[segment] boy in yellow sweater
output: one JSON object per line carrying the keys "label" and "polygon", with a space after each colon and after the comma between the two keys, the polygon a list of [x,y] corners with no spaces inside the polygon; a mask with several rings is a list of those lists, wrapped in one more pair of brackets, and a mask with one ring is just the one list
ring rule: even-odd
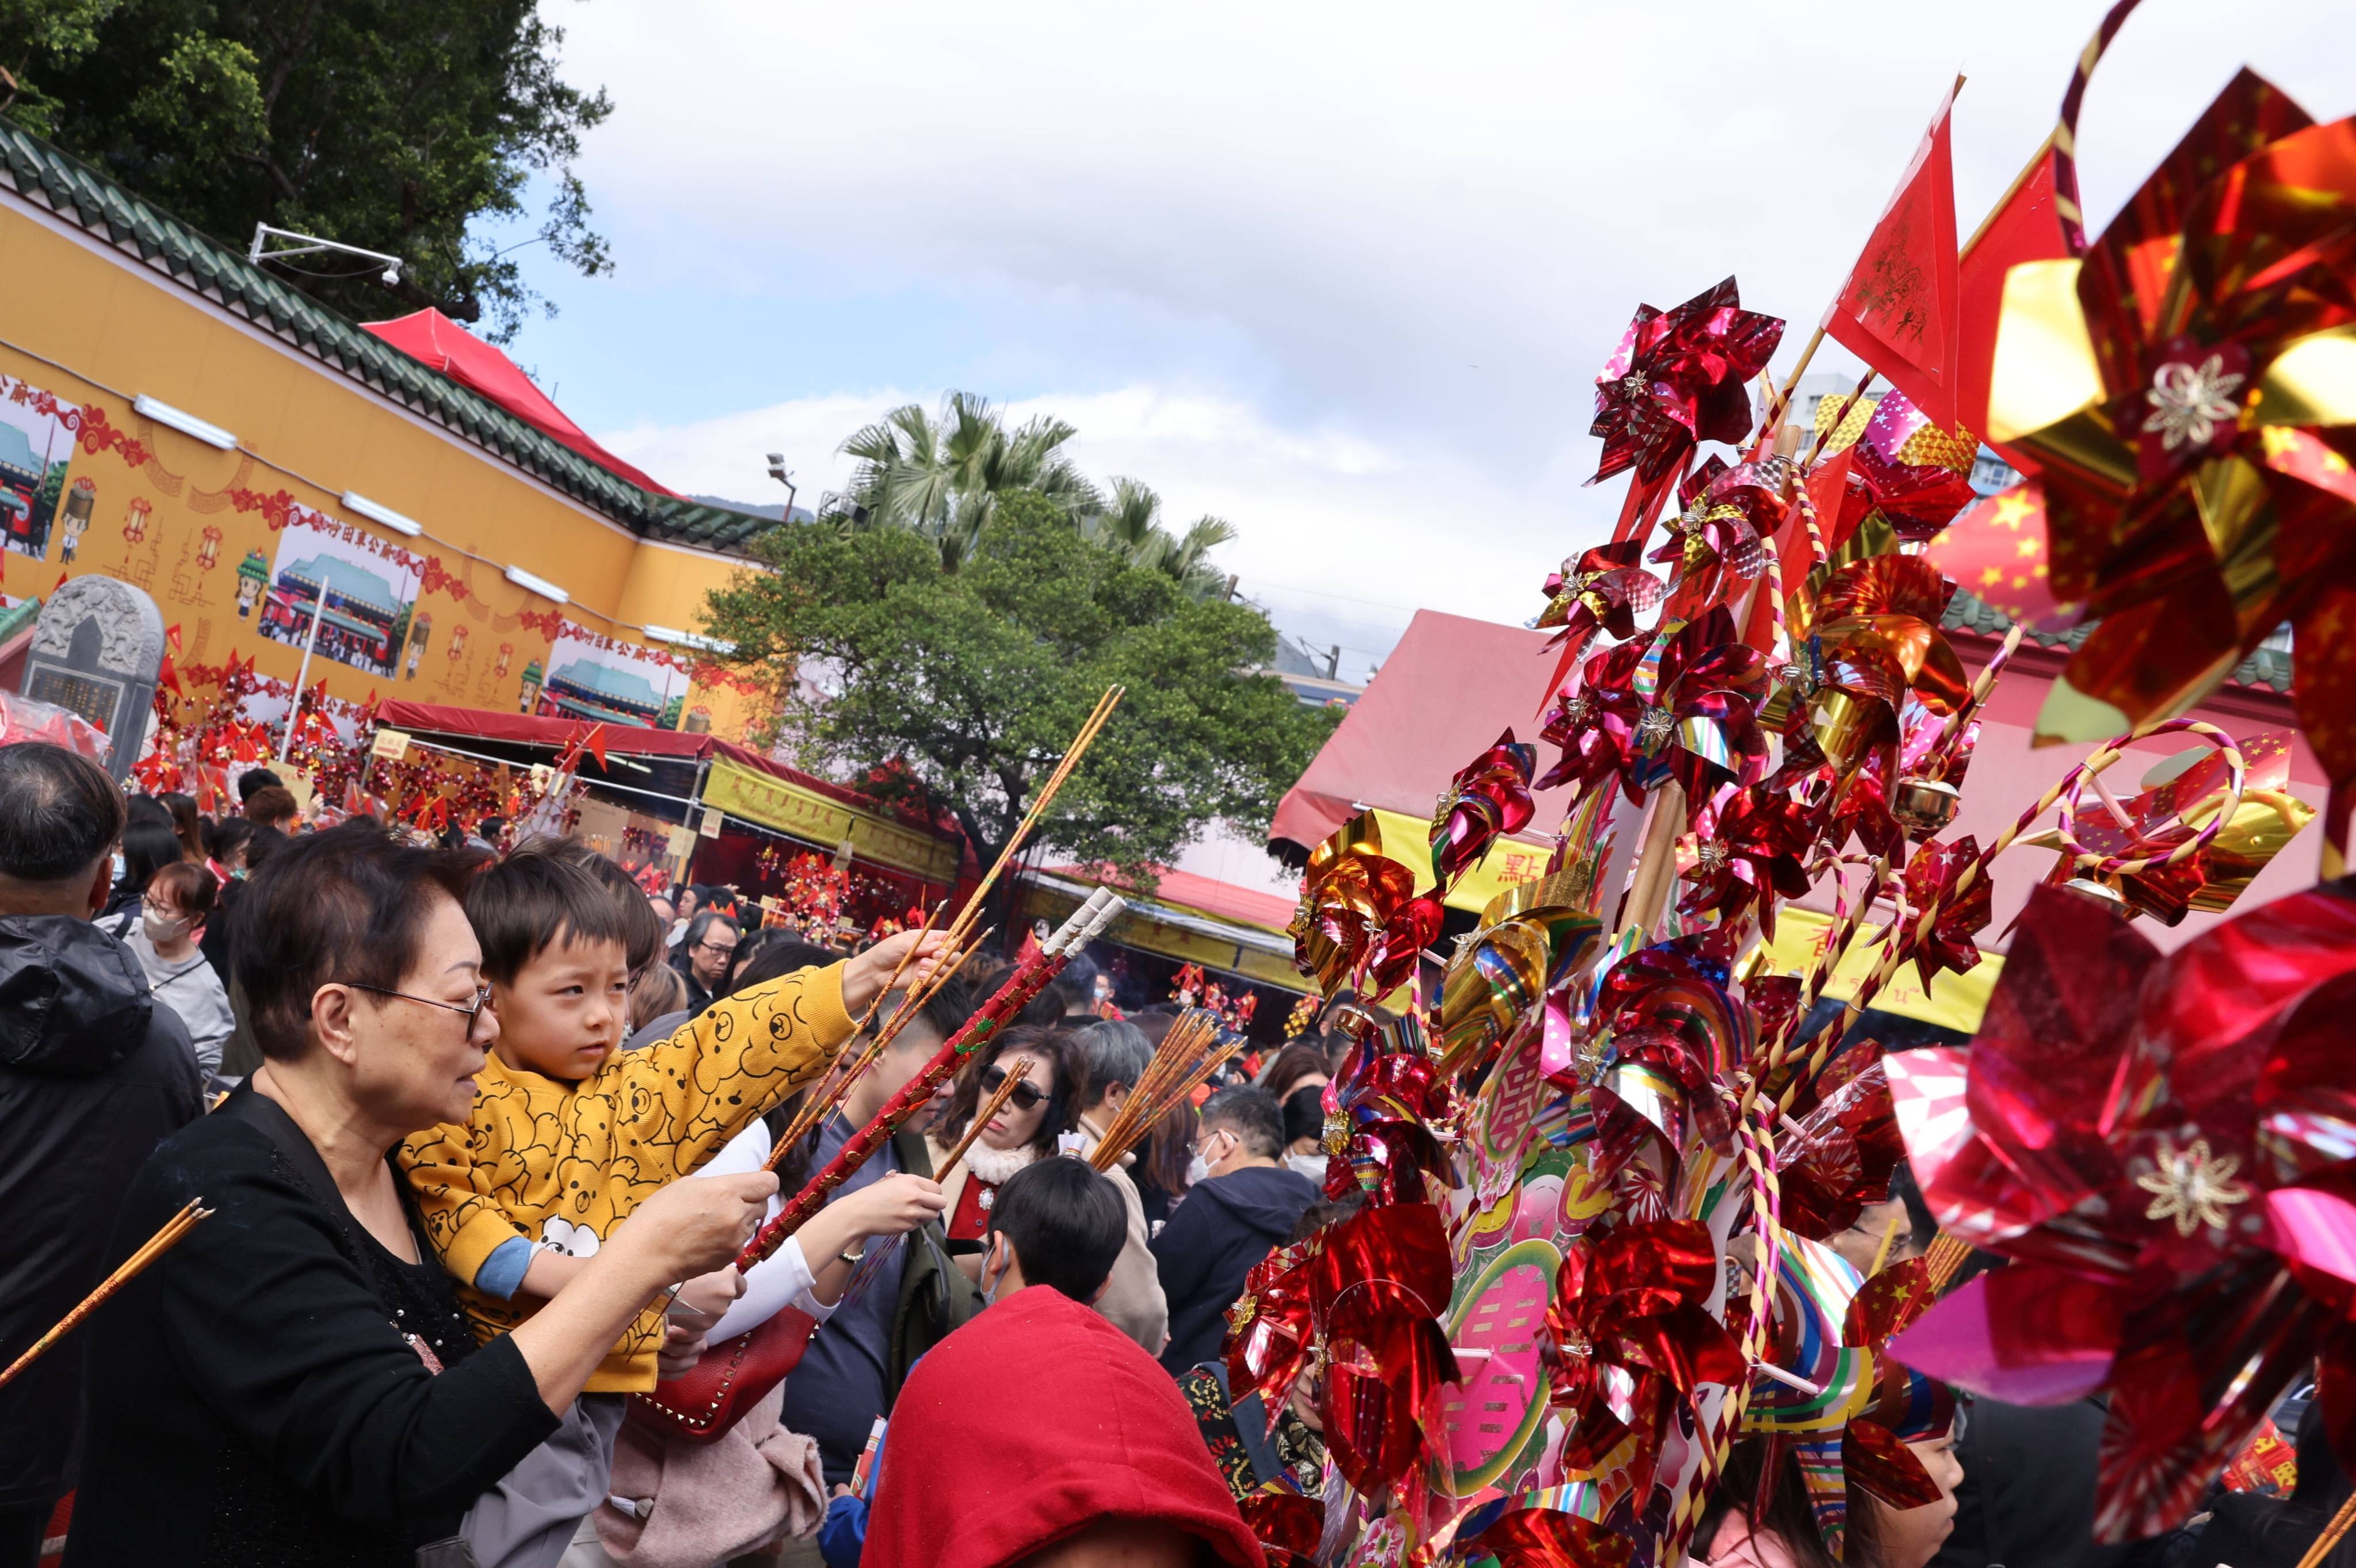
{"label": "boy in yellow sweater", "polygon": [[[465,902],[480,944],[499,1036],[481,1072],[470,1120],[413,1135],[399,1150],[429,1234],[477,1335],[486,1339],[523,1321],[562,1288],[639,1202],[664,1185],[691,1174],[758,1116],[825,1071],[917,935],[899,935],[849,961],[719,1000],[660,1043],[624,1054],[628,985],[625,916],[611,891],[562,856],[527,847],[477,875]],[[560,1434],[478,1505],[466,1531],[485,1568],[543,1568],[562,1554],[571,1525],[602,1500],[624,1396],[654,1388],[664,1332],[663,1301],[651,1302],[605,1359]],[[683,1289],[680,1299],[709,1314],[723,1308],[739,1286],[731,1269]]]}

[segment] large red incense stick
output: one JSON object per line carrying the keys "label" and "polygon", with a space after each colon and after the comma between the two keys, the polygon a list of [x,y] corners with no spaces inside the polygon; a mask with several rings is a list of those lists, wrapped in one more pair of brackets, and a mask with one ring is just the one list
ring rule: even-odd
{"label": "large red incense stick", "polygon": [[768,1258],[939,1089],[967,1060],[1022,1010],[1061,971],[1070,953],[1083,946],[1125,908],[1122,901],[1101,889],[1052,935],[1038,954],[1023,961],[914,1078],[904,1086],[779,1212],[759,1230],[735,1259],[740,1273]]}

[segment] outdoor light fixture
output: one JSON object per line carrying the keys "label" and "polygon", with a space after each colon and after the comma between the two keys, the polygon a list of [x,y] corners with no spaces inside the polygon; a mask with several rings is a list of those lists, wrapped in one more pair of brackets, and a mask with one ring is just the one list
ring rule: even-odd
{"label": "outdoor light fixture", "polygon": [[648,624],[639,628],[649,640],[689,646],[700,650],[725,655],[734,653],[736,645],[734,642],[709,637],[681,630]]}
{"label": "outdoor light fixture", "polygon": [[341,498],[344,507],[408,537],[417,537],[423,532],[423,525],[405,516],[355,492],[345,492]]}
{"label": "outdoor light fixture", "polygon": [[504,576],[509,581],[560,604],[568,603],[571,596],[568,592],[519,567],[510,565],[504,569]]}
{"label": "outdoor light fixture", "polygon": [[145,394],[134,396],[133,407],[139,415],[224,451],[236,450],[238,438],[231,432]]}

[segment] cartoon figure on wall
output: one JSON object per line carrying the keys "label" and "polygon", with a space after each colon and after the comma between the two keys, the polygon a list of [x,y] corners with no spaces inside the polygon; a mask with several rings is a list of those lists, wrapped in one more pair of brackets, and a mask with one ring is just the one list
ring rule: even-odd
{"label": "cartoon figure on wall", "polygon": [[433,623],[430,615],[421,612],[413,615],[408,643],[403,678],[411,680],[417,678],[419,665],[429,642]]}
{"label": "cartoon figure on wall", "polygon": [[568,622],[552,645],[536,710],[541,714],[644,727],[675,727],[689,682],[687,675],[657,660],[645,650],[599,635]]}
{"label": "cartoon figure on wall", "polygon": [[30,396],[37,389],[14,382],[9,400],[0,401],[0,546],[39,559],[46,556],[50,526],[65,489],[65,474],[77,443],[60,418],[36,412],[29,401],[16,401],[16,393]]}
{"label": "cartoon figure on wall", "polygon": [[269,565],[259,550],[251,550],[238,567],[239,587],[238,591],[237,612],[241,620],[248,618],[267,585],[269,578]]}
{"label": "cartoon figure on wall", "polygon": [[[75,560],[82,535],[89,527],[95,507],[95,485],[86,475],[76,479],[67,492],[63,512],[63,534],[59,558],[61,563],[70,564]],[[134,507],[144,507],[145,503],[134,499]]]}
{"label": "cartoon figure on wall", "polygon": [[420,584],[420,571],[405,564],[372,536],[355,532],[319,514],[306,514],[316,524],[290,524],[284,532],[273,579],[262,600],[260,629],[263,635],[298,647],[308,638],[315,607],[321,615],[316,654],[376,676],[391,677],[405,638]]}
{"label": "cartoon figure on wall", "polygon": [[530,714],[533,711],[542,690],[544,672],[541,663],[536,658],[527,662],[520,677],[521,687],[519,708],[520,713]]}

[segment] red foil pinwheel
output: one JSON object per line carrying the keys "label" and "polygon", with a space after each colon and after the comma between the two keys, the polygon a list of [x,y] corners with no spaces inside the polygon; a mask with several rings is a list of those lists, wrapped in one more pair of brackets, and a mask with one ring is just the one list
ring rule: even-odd
{"label": "red foil pinwheel", "polygon": [[1442,1323],[1453,1285],[1451,1253],[1439,1211],[1429,1203],[1398,1203],[1367,1209],[1327,1229],[1309,1270],[1312,1316],[1323,1349],[1323,1432],[1331,1457],[1345,1479],[1365,1498],[1380,1498],[1409,1476],[1434,1450],[1440,1390],[1460,1375]]}
{"label": "red foil pinwheel", "polygon": [[1663,479],[1699,440],[1738,443],[1749,433],[1751,422],[1749,387],[1782,341],[1783,320],[1740,309],[1737,283],[1732,277],[1666,313],[1641,304],[1620,344],[1597,377],[1595,419],[1590,433],[1604,439],[1601,461],[1590,485],[1633,467],[1641,483],[1650,485]]}
{"label": "red foil pinwheel", "polygon": [[1354,1042],[1323,1094],[1327,1196],[1335,1199],[1364,1191],[1372,1204],[1424,1201],[1429,1179],[1444,1189],[1450,1179],[1450,1164],[1431,1128],[1446,1120],[1451,1098],[1425,1046],[1419,1022],[1411,1015],[1379,1024],[1362,1008],[1347,1005],[1336,1010],[1331,1028]]}
{"label": "red foil pinwheel", "polygon": [[1436,804],[1431,821],[1430,846],[1434,876],[1443,890],[1483,856],[1499,837],[1520,830],[1535,813],[1529,785],[1536,761],[1535,746],[1516,742],[1510,728],[1496,743],[1455,775]]}
{"label": "red foil pinwheel", "polygon": [[2029,263],[2008,275],[1990,403],[1989,436],[2029,464],[2048,525],[2051,591],[2099,620],[2050,696],[2040,732],[2082,739],[2185,709],[2285,622],[2295,630],[2294,699],[2303,724],[2335,784],[2356,773],[2356,385],[2341,368],[2356,338],[2356,122],[2319,124],[2269,83],[2243,70],[2081,259]]}
{"label": "red foil pinwheel", "polygon": [[1631,539],[1591,548],[1547,580],[1547,605],[1533,624],[1536,630],[1559,628],[1556,643],[1562,651],[1549,689],[1557,688],[1599,630],[1623,640],[1635,635],[1634,617],[1661,604],[1665,585],[1640,564],[1643,540]]}
{"label": "red foil pinwheel", "polygon": [[1759,577],[1769,558],[1762,540],[1776,532],[1789,513],[1798,471],[1788,460],[1772,457],[1733,467],[1712,456],[1679,485],[1679,512],[1669,521],[1670,539],[1647,559],[1675,564],[1674,583],[1665,613],[1675,619],[1689,619],[1724,602],[1740,586]]}
{"label": "red foil pinwheel", "polygon": [[1630,776],[1645,788],[1674,777],[1692,799],[1699,799],[1721,784],[1751,782],[1763,769],[1768,745],[1756,720],[1755,707],[1766,696],[1767,663],[1762,652],[1739,640],[1730,613],[1719,605],[1655,643],[1660,654],[1653,674],[1654,700],[1638,714],[1633,734]]}
{"label": "red foil pinwheel", "polygon": [[1977,443],[1940,430],[1901,393],[1893,390],[1880,396],[1851,455],[1848,483],[1868,514],[1878,513],[1898,539],[1910,544],[1932,540],[1977,496],[1967,480]]}
{"label": "red foil pinwheel", "polygon": [[2097,1538],[2107,1541],[2150,1534],[2180,1522],[2290,1381],[2319,1357],[2321,1397],[2336,1450],[2356,1458],[2356,1062],[2346,1048],[2347,1019],[2356,1001],[2356,890],[2343,880],[2282,900],[2214,928],[2164,956],[2110,906],[2078,893],[2040,887],[2022,916],[1980,1032],[1969,1051],[1936,1048],[1890,1059],[1893,1085],[1915,1172],[1946,1231],[2014,1262],[1966,1284],[1892,1344],[1892,1354],[1925,1372],[2015,1403],[2060,1403],[2104,1388],[2111,1393],[2097,1493]]}
{"label": "red foil pinwheel", "polygon": [[1824,817],[1823,810],[1771,792],[1762,784],[1735,790],[1722,806],[1707,807],[1696,814],[1697,830],[1678,843],[1678,865],[1688,887],[1677,908],[1687,916],[1714,912],[1727,923],[1755,911],[1762,933],[1772,939],[1775,900],[1803,897],[1813,884],[1804,859],[1817,837]]}
{"label": "red foil pinwheel", "polygon": [[[1554,1402],[1569,1419],[1560,1462],[1567,1473],[1591,1467],[1634,1434],[1656,1437],[1667,1430],[1676,1401],[1691,1401],[1701,1383],[1736,1384],[1748,1370],[1740,1349],[1728,1329],[1705,1308],[1719,1278],[1718,1249],[1707,1227],[1693,1220],[1669,1219],[1590,1232],[1569,1244],[1546,1315],[1546,1361]],[[1640,1477],[1631,1489],[1640,1497],[1648,1489],[1656,1452],[1639,1455]]]}
{"label": "red foil pinwheel", "polygon": [[1540,737],[1562,749],[1562,756],[1533,786],[1540,791],[1572,784],[1581,798],[1604,781],[1617,778],[1632,801],[1641,805],[1644,792],[1635,772],[1637,729],[1651,706],[1635,684],[1655,642],[1655,633],[1646,632],[1589,657],[1577,688],[1558,697]]}
{"label": "red foil pinwheel", "polygon": [[[1912,941],[1911,955],[1926,993],[1939,972],[1965,973],[1977,965],[1983,956],[1974,939],[1991,921],[1993,884],[1986,875],[1976,877],[1960,898],[1953,892],[1965,869],[1980,857],[1975,837],[1965,835],[1950,843],[1934,842],[1920,847],[1908,863],[1902,881],[1907,914],[1899,933],[1901,940]],[[1921,912],[1935,901],[1940,906],[1930,931],[1917,941],[1912,934]]]}
{"label": "red foil pinwheel", "polygon": [[[1886,1201],[1890,1176],[1907,1153],[1878,1047],[1851,1046],[1836,1058],[1820,1080],[1796,1099],[1789,1115],[1795,1132],[1779,1141],[1776,1153],[1783,1229],[1813,1241],[1827,1242],[1855,1223],[1867,1206]],[[1878,1342],[1874,1340],[1850,1339],[1850,1343]]]}

